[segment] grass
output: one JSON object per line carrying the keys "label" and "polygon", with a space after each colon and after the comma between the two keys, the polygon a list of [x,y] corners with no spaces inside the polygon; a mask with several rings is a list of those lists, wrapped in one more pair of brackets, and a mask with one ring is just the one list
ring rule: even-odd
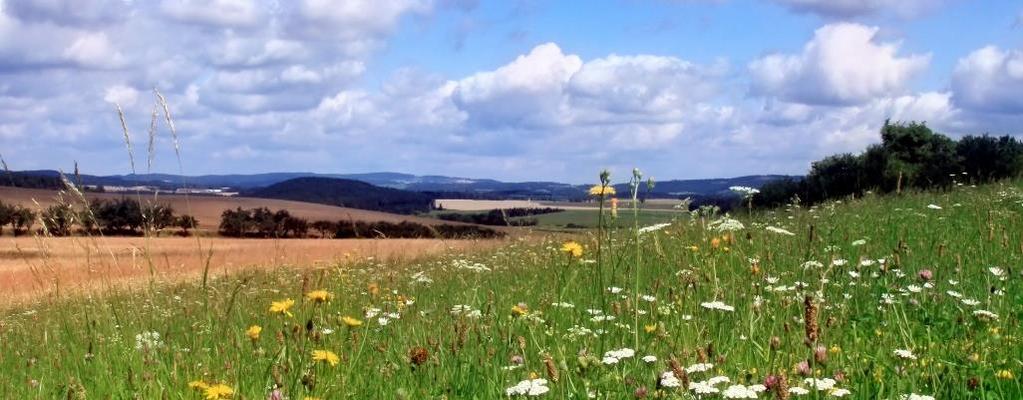
{"label": "grass", "polygon": [[[496,250],[398,264],[362,258],[304,271],[284,268],[214,279],[207,288],[198,283],[155,284],[133,293],[46,301],[6,312],[0,321],[0,391],[8,398],[268,399],[278,390],[288,398],[417,399],[489,399],[505,397],[509,388],[532,385],[541,398],[695,398],[693,392],[672,385],[683,379],[730,392],[757,390],[760,383],[808,389],[807,398],[824,398],[849,391],[847,398],[890,399],[913,393],[949,398],[1016,399],[1023,397],[1020,326],[1023,309],[1023,185],[1018,183],[887,198],[868,198],[810,208],[792,208],[738,217],[745,228],[728,233],[708,228],[717,217],[679,221],[667,228],[638,235],[627,229],[593,230],[576,238],[585,248],[580,259],[560,251],[562,239],[516,242]],[[286,314],[269,312],[272,301],[296,300]],[[314,361],[313,350],[327,350],[339,357],[335,366],[330,359]],[[321,288],[331,295],[324,304],[306,298]],[[818,390],[803,381],[809,375],[834,388]],[[245,332],[253,325],[262,329],[254,339]],[[714,376],[727,378],[729,383],[710,384]],[[222,384],[227,391],[201,390]],[[911,358],[900,357],[895,350],[909,351]]]}

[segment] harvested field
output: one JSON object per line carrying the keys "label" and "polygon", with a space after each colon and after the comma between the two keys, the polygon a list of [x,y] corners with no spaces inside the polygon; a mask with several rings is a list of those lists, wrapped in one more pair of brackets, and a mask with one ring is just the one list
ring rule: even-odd
{"label": "harvested field", "polygon": [[[216,230],[223,211],[228,209],[266,207],[274,210],[285,209],[295,216],[313,221],[318,220],[338,220],[399,222],[406,221],[429,225],[444,224],[459,224],[453,222],[439,221],[435,219],[365,210],[294,201],[240,197],[189,196],[177,195],[159,195],[154,201],[169,204],[179,214],[190,214],[197,218],[200,230]],[[7,203],[18,204],[35,209],[37,203],[42,207],[46,207],[56,202],[55,197],[58,192],[51,190],[31,189],[7,187],[0,187],[0,200]],[[85,193],[87,199],[117,199],[127,196],[135,199],[135,194],[107,193]],[[141,201],[153,201],[155,197],[151,194],[142,194]]]}
{"label": "harvested field", "polygon": [[246,270],[286,266],[300,268],[314,268],[370,257],[380,260],[402,261],[452,251],[470,251],[493,247],[506,242],[501,240],[478,241],[466,240],[406,239],[266,239],[186,238],[68,237],[64,238],[0,237],[0,293],[4,294],[0,307],[8,306],[35,299],[58,290],[62,293],[88,293],[96,291],[130,288],[149,280],[152,274],[158,281],[167,282],[200,279],[208,255],[211,276],[221,276]]}

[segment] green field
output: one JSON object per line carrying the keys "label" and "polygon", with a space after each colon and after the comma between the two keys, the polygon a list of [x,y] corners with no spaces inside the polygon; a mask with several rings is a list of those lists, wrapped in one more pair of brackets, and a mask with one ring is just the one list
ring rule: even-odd
{"label": "green field", "polygon": [[[539,228],[564,228],[573,226],[583,228],[595,228],[598,224],[598,211],[594,210],[571,210],[522,218],[537,218]],[[636,220],[640,226],[647,226],[671,221],[678,218],[687,218],[688,214],[671,211],[649,211],[639,210],[637,219],[631,210],[622,209],[613,221],[609,221],[613,226],[625,228],[632,227]]]}
{"label": "green field", "polygon": [[[669,227],[649,232],[588,230],[576,238],[583,247],[580,257],[562,251],[563,239],[515,240],[494,251],[397,264],[358,260],[313,271],[283,268],[202,282],[168,285],[156,281],[135,293],[50,300],[6,312],[0,318],[0,394],[9,399],[279,399],[495,399],[499,398],[604,399],[824,398],[897,399],[913,394],[945,399],[1023,399],[1021,325],[1023,302],[1023,185],[1016,183],[883,198],[878,197],[761,212],[734,221],[715,216],[679,220]],[[294,305],[275,313],[271,304],[291,299]],[[330,294],[326,303],[312,300]]]}

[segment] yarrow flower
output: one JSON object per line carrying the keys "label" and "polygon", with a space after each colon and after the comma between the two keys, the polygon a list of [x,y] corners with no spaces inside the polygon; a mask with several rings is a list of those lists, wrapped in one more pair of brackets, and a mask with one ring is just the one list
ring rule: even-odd
{"label": "yarrow flower", "polygon": [[744,197],[749,197],[760,193],[760,190],[752,187],[744,186],[732,186],[728,189]]}
{"label": "yarrow flower", "polygon": [[617,364],[620,360],[633,357],[635,355],[635,351],[630,348],[623,348],[621,349],[613,350],[605,352],[602,362],[607,365]]}
{"label": "yarrow flower", "polygon": [[688,366],[685,370],[687,373],[691,374],[708,371],[714,367],[714,365],[710,363],[699,363]]}
{"label": "yarrow flower", "polygon": [[548,381],[545,379],[531,379],[527,380],[524,380],[513,386],[506,389],[506,395],[509,396],[519,395],[532,396],[539,396],[546,393],[550,390],[547,386]]}
{"label": "yarrow flower", "polygon": [[745,229],[745,226],[739,221],[726,216],[708,224],[708,227],[713,230],[720,232],[730,232],[737,231]]}
{"label": "yarrow flower", "polygon": [[928,395],[922,395],[914,393],[911,393],[907,395],[902,395],[900,396],[900,400],[935,400],[935,397]]}
{"label": "yarrow flower", "polygon": [[972,314],[982,319],[991,320],[998,320],[999,316],[996,314],[990,311],[986,310],[975,310]]}
{"label": "yarrow flower", "polygon": [[731,312],[734,311],[734,307],[726,304],[720,301],[714,301],[712,302],[705,302],[701,303],[701,306],[708,309],[712,309]]}
{"label": "yarrow flower", "polygon": [[780,228],[772,226],[766,226],[765,230],[773,233],[785,235],[789,236],[793,236],[796,235],[792,232],[785,229]]}
{"label": "yarrow flower", "polygon": [[893,353],[900,358],[905,359],[914,360],[917,358],[910,350],[904,349],[897,349],[893,351]]}

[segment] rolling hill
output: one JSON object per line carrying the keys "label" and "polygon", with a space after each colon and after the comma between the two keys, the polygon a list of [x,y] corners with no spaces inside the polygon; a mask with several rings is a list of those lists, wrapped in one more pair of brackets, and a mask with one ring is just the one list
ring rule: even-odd
{"label": "rolling hill", "polygon": [[304,177],[292,179],[261,188],[248,191],[244,194],[251,197],[302,201],[344,207],[408,214],[431,211],[434,197],[424,193],[376,186],[360,181],[345,179],[314,177]]}

